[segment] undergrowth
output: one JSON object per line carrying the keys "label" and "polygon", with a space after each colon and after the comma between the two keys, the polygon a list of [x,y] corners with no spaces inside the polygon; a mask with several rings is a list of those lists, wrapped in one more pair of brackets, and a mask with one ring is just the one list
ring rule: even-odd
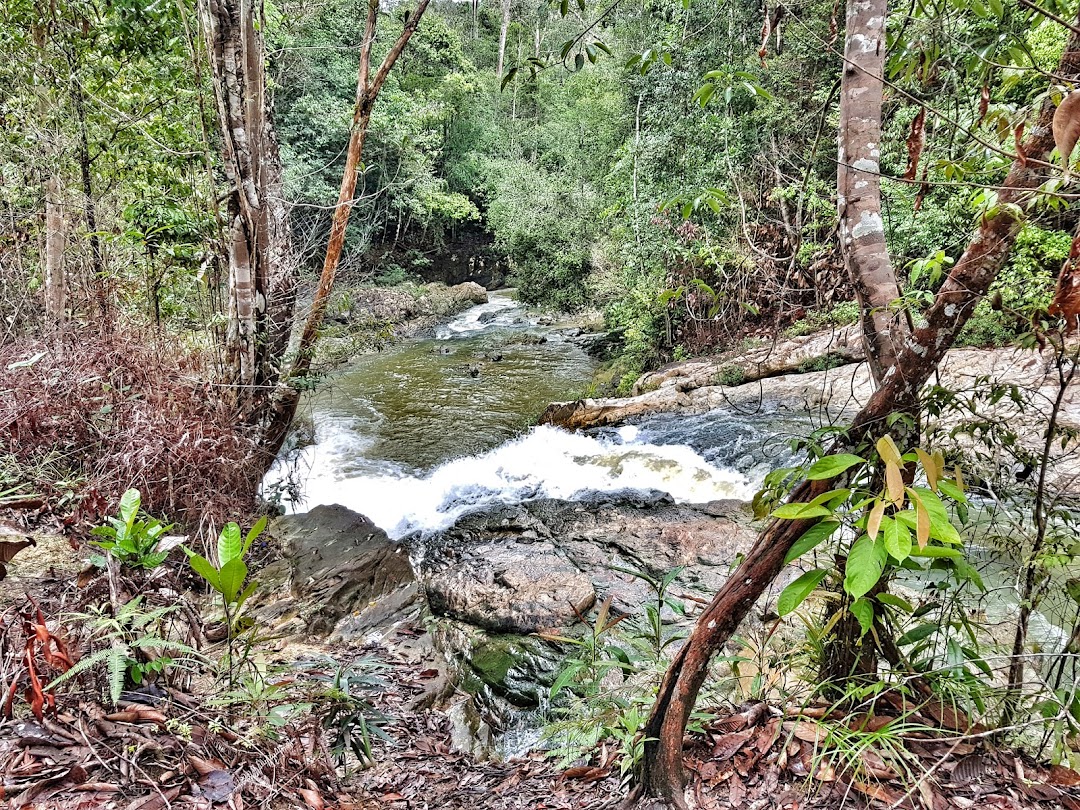
{"label": "undergrowth", "polygon": [[138,334],[89,337],[71,335],[49,342],[22,338],[0,348],[0,439],[0,489],[42,494],[49,510],[68,527],[80,532],[99,520],[130,486],[142,490],[145,509],[193,531],[208,535],[228,517],[252,513],[257,472],[248,465],[253,445],[219,395],[205,380],[214,376],[201,356]]}

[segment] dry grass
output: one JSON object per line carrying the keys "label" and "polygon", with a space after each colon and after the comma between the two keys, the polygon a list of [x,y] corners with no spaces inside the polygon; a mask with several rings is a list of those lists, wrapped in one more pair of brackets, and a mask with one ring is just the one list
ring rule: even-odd
{"label": "dry grass", "polygon": [[3,455],[0,490],[20,484],[45,496],[44,512],[59,518],[68,529],[80,532],[114,510],[124,489],[138,487],[146,512],[168,519],[193,532],[209,535],[226,520],[241,519],[253,511],[258,474],[251,462],[253,444],[222,397],[218,396],[203,358],[132,335],[102,337],[68,334],[49,342],[23,338],[0,348],[0,451]]}

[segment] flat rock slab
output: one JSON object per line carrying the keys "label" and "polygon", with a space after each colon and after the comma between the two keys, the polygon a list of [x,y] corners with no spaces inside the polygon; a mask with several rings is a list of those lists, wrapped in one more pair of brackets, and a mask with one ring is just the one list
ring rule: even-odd
{"label": "flat rock slab", "polygon": [[636,612],[652,592],[645,580],[626,571],[636,571],[657,579],[676,566],[684,568],[676,581],[679,587],[708,597],[726,579],[732,563],[752,546],[756,535],[742,506],[731,502],[680,506],[662,494],[597,497],[584,502],[545,500],[495,507],[466,516],[451,528],[420,542],[418,576],[433,611],[495,632],[531,632],[568,626],[597,599],[610,599],[618,612]]}
{"label": "flat rock slab", "polygon": [[419,574],[430,608],[437,614],[457,619],[493,632],[526,633],[566,624],[591,607],[596,597],[592,581],[558,552],[552,543],[527,534],[509,533],[496,526],[491,539],[467,544],[448,543],[438,554],[427,555],[419,567]]}

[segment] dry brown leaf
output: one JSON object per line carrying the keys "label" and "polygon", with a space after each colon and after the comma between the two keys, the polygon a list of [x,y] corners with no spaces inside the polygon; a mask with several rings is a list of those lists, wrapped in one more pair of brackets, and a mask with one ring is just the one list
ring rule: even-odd
{"label": "dry brown leaf", "polygon": [[1065,180],[1069,180],[1070,172],[1070,157],[1080,135],[1080,93],[1072,92],[1064,97],[1055,112],[1052,125],[1054,140],[1059,152],[1063,167]]}
{"label": "dry brown leaf", "polygon": [[795,737],[806,742],[819,743],[827,737],[828,731],[816,723],[808,721],[799,721],[791,725],[793,726],[790,730],[786,728],[787,724],[785,724],[785,729]]}
{"label": "dry brown leaf", "polygon": [[1052,784],[1072,787],[1080,785],[1080,773],[1070,768],[1059,765],[1051,765],[1049,769],[1049,780]]}
{"label": "dry brown leaf", "polygon": [[309,788],[297,788],[297,792],[305,802],[305,806],[311,810],[324,810],[325,804],[321,793],[317,790]]}
{"label": "dry brown leaf", "polygon": [[715,741],[712,752],[713,758],[719,761],[724,761],[729,759],[749,741],[754,736],[754,732],[746,731],[726,734],[720,737]]}

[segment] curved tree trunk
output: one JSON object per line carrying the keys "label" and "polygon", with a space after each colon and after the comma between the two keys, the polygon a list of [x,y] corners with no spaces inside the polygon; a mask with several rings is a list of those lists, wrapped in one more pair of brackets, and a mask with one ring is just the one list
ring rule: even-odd
{"label": "curved tree trunk", "polygon": [[[1055,107],[1049,99],[1044,102],[1038,120],[998,193],[998,205],[982,219],[977,231],[917,327],[898,346],[895,364],[869,402],[856,416],[842,445],[849,448],[880,435],[888,413],[916,411],[920,392],[992,283],[1021,227],[1021,205],[1044,178],[1032,159],[1043,160],[1054,146],[1051,124]],[[816,521],[773,521],[700,617],[694,631],[670,665],[643,733],[647,741],[640,778],[645,791],[678,808],[685,808],[682,744],[686,726],[712,659],[744,619],[753,604],[782,570],[784,557],[791,547]],[[1058,75],[1067,80],[1080,80],[1080,39],[1074,32],[1061,59]],[[794,489],[789,500],[804,503],[837,482],[803,482]]]}
{"label": "curved tree trunk", "polygon": [[406,22],[404,29],[392,46],[372,78],[371,73],[371,59],[378,17],[379,0],[369,0],[364,34],[362,42],[353,122],[339,196],[333,215],[326,256],[310,312],[305,322],[292,363],[273,392],[266,417],[260,446],[268,465],[275,458],[283,443],[299,402],[300,391],[296,384],[309,372],[319,328],[322,324],[334,283],[357,185],[358,168],[373,108],[384,83],[417,28],[430,0],[421,0]]}

